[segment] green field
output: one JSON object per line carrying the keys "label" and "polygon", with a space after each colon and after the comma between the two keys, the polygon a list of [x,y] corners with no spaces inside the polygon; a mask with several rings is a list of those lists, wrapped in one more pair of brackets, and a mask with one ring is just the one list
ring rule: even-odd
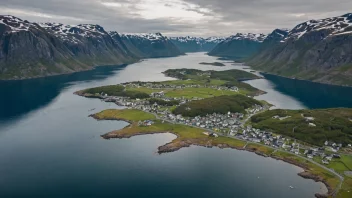
{"label": "green field", "polygon": [[352,196],[352,177],[347,177],[347,175],[344,179],[343,185],[342,186],[340,190],[337,195],[337,198],[351,198]]}
{"label": "green field", "polygon": [[[248,94],[256,95],[257,94],[262,92],[248,84],[242,82],[239,80],[245,80],[258,79],[259,77],[251,73],[245,71],[232,69],[233,70],[217,71],[212,70],[208,71],[203,71],[195,69],[171,69],[163,72],[168,76],[183,80],[184,81],[199,81],[197,82],[203,81],[203,84],[212,83],[219,83],[215,85],[236,86],[244,92]],[[211,82],[214,81],[216,82]]]}
{"label": "green field", "polygon": [[99,119],[100,120],[106,120],[121,119],[133,121],[148,120],[155,120],[155,116],[152,114],[144,112],[144,111],[132,109],[123,109],[119,110],[115,109],[107,109],[109,110],[105,110],[96,114],[95,113],[95,118]]}
{"label": "green field", "polygon": [[149,94],[140,91],[132,90],[125,90],[124,86],[120,85],[107,85],[109,86],[104,86],[86,89],[79,92],[82,94],[89,94],[93,96],[100,96],[101,93],[106,94],[109,96],[115,96],[128,97],[132,99],[140,98],[141,99],[145,98],[149,98]]}

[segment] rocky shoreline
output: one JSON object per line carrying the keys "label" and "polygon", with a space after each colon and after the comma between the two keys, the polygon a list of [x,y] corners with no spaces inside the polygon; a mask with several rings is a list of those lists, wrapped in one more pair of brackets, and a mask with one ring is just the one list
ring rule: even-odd
{"label": "rocky shoreline", "polygon": [[[306,179],[311,179],[317,182],[322,182],[326,186],[328,190],[328,194],[322,194],[316,193],[314,197],[321,198],[326,198],[333,193],[333,188],[321,177],[313,174],[309,172],[309,167],[305,166],[305,165],[293,160],[264,154],[264,153],[260,152],[253,148],[246,148],[231,146],[227,144],[223,144],[215,143],[211,140],[210,140],[205,143],[199,139],[195,139],[179,140],[179,136],[175,133],[169,131],[155,132],[142,132],[131,134],[119,134],[118,131],[113,131],[100,136],[105,139],[114,139],[112,138],[121,139],[130,138],[135,136],[155,134],[171,133],[177,136],[174,140],[162,146],[159,146],[157,152],[158,154],[169,153],[177,151],[183,148],[187,148],[191,146],[200,146],[208,148],[219,147],[217,148],[224,149],[226,148],[240,150],[251,152],[263,157],[270,157],[274,159],[283,161],[290,164],[297,166],[305,170],[297,174]],[[113,120],[118,120],[125,121],[131,123],[130,121],[122,119],[110,119]],[[89,116],[99,120],[94,115]],[[131,127],[129,125],[124,128]]]}

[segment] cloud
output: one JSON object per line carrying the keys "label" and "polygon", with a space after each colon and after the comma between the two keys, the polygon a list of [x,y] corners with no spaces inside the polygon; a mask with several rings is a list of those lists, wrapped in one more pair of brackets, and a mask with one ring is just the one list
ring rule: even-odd
{"label": "cloud", "polygon": [[108,30],[115,30],[119,32],[161,32],[168,35],[225,36],[239,32],[269,33],[276,28],[291,28],[301,22],[311,19],[316,19],[341,15],[350,11],[347,9],[352,7],[352,1],[348,0],[337,0],[333,1],[329,0],[253,0],[33,0],[29,1],[19,0],[0,0],[0,9],[3,14],[11,14],[30,21],[43,22],[59,22],[67,24],[90,23],[99,24]]}

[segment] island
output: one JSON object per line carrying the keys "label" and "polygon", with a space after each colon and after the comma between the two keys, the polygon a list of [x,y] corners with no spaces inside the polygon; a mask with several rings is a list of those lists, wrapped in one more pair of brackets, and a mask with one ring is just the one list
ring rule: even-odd
{"label": "island", "polygon": [[202,62],[198,64],[207,65],[217,66],[221,67],[226,66],[226,65],[220,62],[206,63],[208,62]]}
{"label": "island", "polygon": [[265,93],[242,81],[261,78],[251,73],[239,70],[215,71],[205,71],[193,69],[172,69],[162,72],[167,76],[177,78],[175,80],[160,82],[129,82],[121,84],[91,88],[75,92],[75,94],[90,98],[97,98],[107,102],[112,102],[126,109],[110,109],[90,115],[97,120],[121,120],[130,123],[125,128],[103,134],[101,138],[108,139],[116,138],[120,139],[149,134],[172,133],[177,137],[167,144],[159,146],[157,151],[159,154],[176,151],[185,147],[194,146],[228,148],[250,151],[262,156],[284,161],[303,168],[304,172],[298,173],[302,177],[322,182],[327,186],[328,191],[326,195],[316,194],[316,197],[349,197],[352,186],[352,149],[351,145],[352,123],[352,110],[347,108],[316,110],[286,110],[280,109],[270,110],[271,105],[264,101],[258,101],[252,97]]}

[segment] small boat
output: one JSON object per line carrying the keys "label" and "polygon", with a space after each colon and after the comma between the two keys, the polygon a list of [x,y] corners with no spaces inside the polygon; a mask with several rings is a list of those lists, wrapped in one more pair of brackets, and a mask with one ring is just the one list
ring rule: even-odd
{"label": "small boat", "polygon": [[292,186],[288,186],[291,188],[289,189],[294,189],[294,187]]}

